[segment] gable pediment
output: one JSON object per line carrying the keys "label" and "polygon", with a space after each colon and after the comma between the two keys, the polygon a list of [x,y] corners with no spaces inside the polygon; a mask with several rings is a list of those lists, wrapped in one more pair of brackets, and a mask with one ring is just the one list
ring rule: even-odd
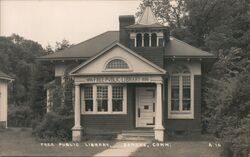
{"label": "gable pediment", "polygon": [[69,73],[72,75],[108,75],[113,74],[111,75],[120,74],[165,74],[166,72],[165,70],[156,65],[137,54],[131,50],[122,45],[118,43],[115,43],[110,46],[101,52],[97,55],[91,58],[74,69]]}

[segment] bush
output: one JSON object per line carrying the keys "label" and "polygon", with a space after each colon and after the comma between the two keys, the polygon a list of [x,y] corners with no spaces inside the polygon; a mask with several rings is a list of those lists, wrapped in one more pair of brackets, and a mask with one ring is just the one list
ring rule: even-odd
{"label": "bush", "polygon": [[73,116],[68,116],[60,115],[54,112],[49,112],[51,113],[47,113],[41,122],[34,127],[33,134],[41,139],[50,140],[57,140],[64,141],[71,140],[71,130],[73,126],[74,122],[73,121]]}
{"label": "bush", "polygon": [[31,109],[27,106],[9,106],[8,111],[8,126],[21,127],[30,127],[33,119],[34,119],[33,116]]}

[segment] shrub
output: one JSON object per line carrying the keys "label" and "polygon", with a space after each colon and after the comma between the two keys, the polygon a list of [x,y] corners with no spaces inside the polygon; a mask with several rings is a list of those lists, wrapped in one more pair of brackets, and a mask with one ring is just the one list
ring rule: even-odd
{"label": "shrub", "polygon": [[33,116],[31,109],[27,106],[9,106],[8,111],[8,126],[21,127],[30,127],[32,122]]}
{"label": "shrub", "polygon": [[36,125],[33,131],[33,134],[41,139],[52,140],[57,140],[66,141],[71,139],[71,130],[73,126],[74,122],[73,121],[73,116],[68,116],[60,115],[54,112],[50,112],[49,114],[48,112],[40,123]]}

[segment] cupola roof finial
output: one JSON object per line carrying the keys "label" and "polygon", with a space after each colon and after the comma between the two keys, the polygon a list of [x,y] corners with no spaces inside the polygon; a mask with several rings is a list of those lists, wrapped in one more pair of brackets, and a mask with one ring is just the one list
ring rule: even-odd
{"label": "cupola roof finial", "polygon": [[146,0],[145,5],[146,6],[152,7],[151,6],[151,1],[150,0]]}

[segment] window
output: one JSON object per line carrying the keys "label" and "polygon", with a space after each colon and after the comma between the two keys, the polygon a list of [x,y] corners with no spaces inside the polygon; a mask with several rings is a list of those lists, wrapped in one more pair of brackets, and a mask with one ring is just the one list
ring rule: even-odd
{"label": "window", "polygon": [[126,87],[125,85],[115,84],[114,85],[108,84],[104,84],[102,85],[95,85],[82,87],[84,93],[82,97],[82,104],[83,110],[81,111],[85,114],[126,114]]}
{"label": "window", "polygon": [[107,112],[108,110],[108,86],[97,86],[97,111],[100,112]]}
{"label": "window", "polygon": [[92,112],[93,110],[93,91],[92,87],[85,87],[84,90],[84,96],[85,110],[87,112]]}
{"label": "window", "polygon": [[182,110],[185,111],[189,111],[191,106],[191,95],[190,80],[190,76],[182,76]]}
{"label": "window", "polygon": [[172,75],[171,73],[169,84],[170,82],[169,91],[169,114],[169,118],[193,118],[192,103],[192,92],[193,90],[191,89],[192,81],[192,76],[189,71],[185,66],[178,66],[173,69],[172,70]]}
{"label": "window", "polygon": [[144,47],[149,47],[149,35],[150,34],[146,33],[144,35]]}
{"label": "window", "polygon": [[180,101],[179,94],[179,88],[180,90],[179,85],[180,85],[179,82],[179,77],[177,76],[172,76],[171,79],[171,110],[174,111],[179,111],[179,99]]}
{"label": "window", "polygon": [[136,35],[136,47],[142,47],[142,35],[140,33]]}
{"label": "window", "polygon": [[112,69],[110,70],[115,69],[129,69],[129,68],[128,64],[124,61],[120,59],[113,59],[115,60],[111,60],[106,66],[106,69]]}
{"label": "window", "polygon": [[112,110],[113,112],[117,112],[118,110],[118,112],[123,111],[123,86],[113,86],[112,89]]}
{"label": "window", "polygon": [[156,47],[157,45],[157,37],[156,33],[152,33],[151,38],[151,45],[152,47]]}

